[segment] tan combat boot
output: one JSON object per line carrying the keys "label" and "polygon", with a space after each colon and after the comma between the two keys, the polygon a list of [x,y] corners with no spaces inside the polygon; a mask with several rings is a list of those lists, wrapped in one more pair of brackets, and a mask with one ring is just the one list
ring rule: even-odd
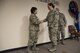
{"label": "tan combat boot", "polygon": [[48,49],[50,50],[48,51],[52,52],[56,51],[56,46],[54,46]]}
{"label": "tan combat boot", "polygon": [[32,49],[31,51],[30,47],[28,47],[27,52],[28,53],[32,53]]}
{"label": "tan combat boot", "polygon": [[34,51],[38,51],[40,49],[36,47],[36,42],[33,46],[32,50]]}

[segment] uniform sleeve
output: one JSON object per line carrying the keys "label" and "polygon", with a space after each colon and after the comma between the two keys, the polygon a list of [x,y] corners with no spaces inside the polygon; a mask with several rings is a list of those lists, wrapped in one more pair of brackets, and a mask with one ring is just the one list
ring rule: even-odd
{"label": "uniform sleeve", "polygon": [[47,22],[48,16],[47,14],[47,16],[43,21],[43,22]]}
{"label": "uniform sleeve", "polygon": [[32,17],[31,20],[32,23],[37,25],[38,24],[42,23],[39,21],[40,20],[35,17]]}
{"label": "uniform sleeve", "polygon": [[53,22],[55,14],[54,16],[54,13],[50,14],[48,13],[47,17],[43,20],[44,22],[49,21],[50,23]]}
{"label": "uniform sleeve", "polygon": [[55,21],[55,14],[54,13],[49,16],[50,17],[49,20],[50,23],[54,23]]}
{"label": "uniform sleeve", "polygon": [[67,25],[67,21],[64,14],[63,13],[63,18],[65,25]]}

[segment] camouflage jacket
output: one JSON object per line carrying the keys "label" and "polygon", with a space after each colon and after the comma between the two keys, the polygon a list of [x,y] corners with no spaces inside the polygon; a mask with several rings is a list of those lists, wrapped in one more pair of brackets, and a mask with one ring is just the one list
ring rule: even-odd
{"label": "camouflage jacket", "polygon": [[44,22],[48,21],[46,22],[48,22],[48,27],[54,28],[52,27],[58,27],[58,21],[56,17],[55,16],[55,12],[57,12],[53,10],[49,12],[46,18],[45,20],[44,18]]}
{"label": "camouflage jacket", "polygon": [[65,26],[67,23],[65,16],[63,13],[59,13],[59,19],[60,17],[59,22],[59,26]]}
{"label": "camouflage jacket", "polygon": [[39,30],[39,26],[40,22],[37,16],[36,15],[32,15],[31,13],[29,20],[30,22],[29,26],[29,30]]}

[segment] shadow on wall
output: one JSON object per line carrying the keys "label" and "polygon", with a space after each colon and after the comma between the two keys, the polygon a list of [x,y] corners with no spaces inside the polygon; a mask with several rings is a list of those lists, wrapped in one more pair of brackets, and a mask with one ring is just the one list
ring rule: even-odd
{"label": "shadow on wall", "polygon": [[40,24],[40,30],[38,34],[38,43],[39,43],[43,42],[45,37],[44,36],[45,29],[43,25],[44,24]]}
{"label": "shadow on wall", "polygon": [[22,20],[22,23],[20,33],[21,37],[20,38],[20,44],[25,45],[26,46],[28,41],[29,29],[29,17],[25,15]]}
{"label": "shadow on wall", "polygon": [[40,30],[38,34],[38,35],[42,35],[43,34],[45,30],[42,24],[40,24]]}

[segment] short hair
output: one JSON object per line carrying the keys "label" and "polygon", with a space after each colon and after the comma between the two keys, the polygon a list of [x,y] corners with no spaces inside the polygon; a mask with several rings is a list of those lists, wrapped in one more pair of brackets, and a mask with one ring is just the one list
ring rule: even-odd
{"label": "short hair", "polygon": [[35,14],[33,13],[38,9],[36,7],[32,7],[31,10],[31,14]]}
{"label": "short hair", "polygon": [[59,11],[59,8],[56,8],[57,11]]}
{"label": "short hair", "polygon": [[53,3],[48,3],[48,5],[53,7],[54,9],[55,7]]}

